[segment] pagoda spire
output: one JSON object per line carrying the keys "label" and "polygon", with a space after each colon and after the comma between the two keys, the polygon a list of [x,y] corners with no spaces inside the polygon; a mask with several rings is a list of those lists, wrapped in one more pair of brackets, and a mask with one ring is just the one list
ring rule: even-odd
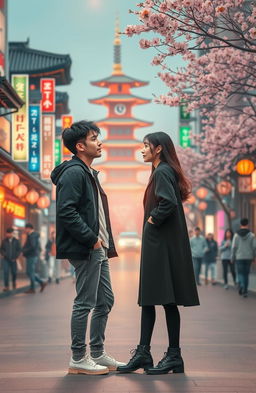
{"label": "pagoda spire", "polygon": [[116,19],[115,29],[114,48],[114,59],[113,70],[112,75],[123,75],[121,60],[121,47],[120,28],[120,23],[119,16],[117,16]]}

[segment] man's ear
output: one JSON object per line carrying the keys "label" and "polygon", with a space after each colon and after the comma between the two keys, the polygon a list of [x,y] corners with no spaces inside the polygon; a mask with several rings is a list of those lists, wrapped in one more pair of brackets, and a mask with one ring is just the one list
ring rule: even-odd
{"label": "man's ear", "polygon": [[85,151],[85,145],[83,143],[79,142],[77,142],[76,145],[76,150],[79,152],[81,152]]}

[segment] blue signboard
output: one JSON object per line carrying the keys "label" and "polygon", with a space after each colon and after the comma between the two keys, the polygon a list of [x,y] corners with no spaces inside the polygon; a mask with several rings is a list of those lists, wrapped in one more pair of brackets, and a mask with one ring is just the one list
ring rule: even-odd
{"label": "blue signboard", "polygon": [[40,172],[40,105],[30,105],[29,108],[29,159],[28,168],[30,172]]}

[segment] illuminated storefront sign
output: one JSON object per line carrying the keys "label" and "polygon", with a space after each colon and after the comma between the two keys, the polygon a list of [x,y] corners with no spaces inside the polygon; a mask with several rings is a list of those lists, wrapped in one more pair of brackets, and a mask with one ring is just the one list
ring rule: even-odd
{"label": "illuminated storefront sign", "polygon": [[0,117],[0,147],[7,151],[9,154],[11,151],[11,142],[10,127],[10,123],[6,118],[2,117]]}
{"label": "illuminated storefront sign", "polygon": [[40,83],[40,89],[42,97],[41,104],[41,109],[43,113],[51,113],[55,112],[55,79],[53,78],[48,79],[44,78],[41,78]]}
{"label": "illuminated storefront sign", "polygon": [[41,143],[42,147],[41,162],[41,178],[46,180],[50,180],[50,175],[55,163],[55,156],[54,152],[55,142],[55,115],[42,115],[42,120]]}
{"label": "illuminated storefront sign", "polygon": [[12,85],[17,93],[24,102],[24,104],[20,110],[12,115],[12,158],[16,161],[25,162],[23,161],[28,161],[28,138],[29,134],[28,115],[28,101],[28,75],[12,75]]}
{"label": "illuminated storefront sign", "polygon": [[61,162],[61,141],[60,139],[56,139],[55,142],[55,166],[59,165]]}
{"label": "illuminated storefront sign", "polygon": [[9,200],[4,200],[2,206],[5,210],[7,213],[19,218],[23,218],[23,220],[26,216],[26,211],[25,207],[14,202]]}
{"label": "illuminated storefront sign", "polygon": [[29,108],[29,163],[28,168],[30,172],[40,172],[40,106],[38,105],[30,105]]}
{"label": "illuminated storefront sign", "polygon": [[[62,130],[64,130],[66,128],[70,128],[73,122],[73,116],[71,115],[62,115],[61,118]],[[65,147],[63,143],[62,144],[62,153],[63,157],[66,156],[70,157],[70,156],[72,153]]]}
{"label": "illuminated storefront sign", "polygon": [[191,142],[190,135],[191,128],[188,126],[180,126],[180,146],[184,148],[189,147],[191,146]]}

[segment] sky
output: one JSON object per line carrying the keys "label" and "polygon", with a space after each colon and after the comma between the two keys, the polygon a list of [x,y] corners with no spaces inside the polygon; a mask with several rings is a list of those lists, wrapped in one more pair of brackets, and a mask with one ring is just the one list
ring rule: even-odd
{"label": "sky", "polygon": [[[31,48],[63,54],[70,54],[72,61],[71,73],[72,83],[57,90],[69,92],[69,106],[75,121],[86,119],[96,121],[106,116],[106,107],[88,103],[88,99],[99,97],[106,94],[107,90],[90,85],[90,81],[98,80],[111,75],[113,62],[113,45],[115,21],[117,13],[120,18],[121,31],[124,31],[126,25],[137,23],[137,18],[129,12],[129,8],[135,10],[138,0],[12,0],[8,0],[8,41],[25,41],[29,38]],[[155,53],[154,49],[143,50],[139,46],[139,40],[143,36],[137,36],[130,38],[122,35],[122,63],[124,73],[135,78],[148,81],[150,85],[132,90],[133,94],[143,97],[152,99],[154,95],[164,94],[167,90],[165,86],[156,75],[161,69],[150,64]],[[151,127],[138,129],[135,134],[138,139],[142,139],[146,133],[156,131],[166,131],[176,143],[178,139],[178,108],[172,108],[153,103],[134,107],[134,116],[154,123]],[[173,57],[171,67],[182,66],[181,60]]]}

